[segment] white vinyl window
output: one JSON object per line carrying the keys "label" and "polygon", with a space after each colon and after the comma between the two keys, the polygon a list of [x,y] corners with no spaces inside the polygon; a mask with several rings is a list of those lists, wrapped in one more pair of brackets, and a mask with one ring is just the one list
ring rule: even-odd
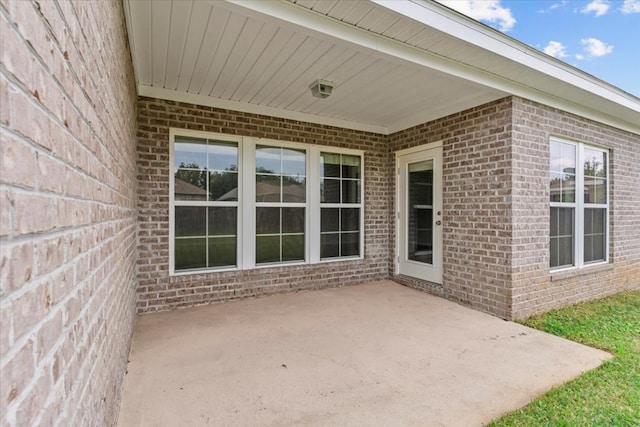
{"label": "white vinyl window", "polygon": [[609,188],[608,169],[608,151],[581,143],[552,139],[550,146],[550,268],[555,269],[579,267],[608,261],[608,192]]}
{"label": "white vinyl window", "polygon": [[170,274],[183,274],[206,271],[245,269],[274,265],[310,263],[340,259],[363,258],[363,153],[359,151],[315,146],[178,129],[171,129],[170,161],[172,166],[170,177]]}

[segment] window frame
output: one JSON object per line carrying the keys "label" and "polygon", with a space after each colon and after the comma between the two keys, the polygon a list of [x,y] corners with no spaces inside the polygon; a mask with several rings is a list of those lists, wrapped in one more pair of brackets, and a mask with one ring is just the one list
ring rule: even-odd
{"label": "window frame", "polygon": [[[573,265],[567,266],[549,267],[552,273],[575,270],[602,265],[609,263],[610,229],[609,219],[610,215],[610,175],[611,153],[609,148],[589,143],[551,136],[549,146],[549,154],[553,143],[567,144],[575,147],[576,170],[575,175],[575,193],[574,202],[554,202],[549,199],[549,226],[551,218],[550,208],[574,208],[574,213],[573,249],[574,253]],[[605,153],[606,157],[606,204],[585,203],[584,191],[585,183],[584,164],[585,158],[584,149],[588,149]],[[585,209],[604,209],[604,231],[605,235],[604,244],[604,259],[593,261],[584,262]],[[549,229],[549,241],[551,241],[551,229]],[[549,257],[552,249],[549,246]],[[553,172],[549,166],[549,173]]]}
{"label": "window frame", "polygon": [[[177,276],[235,271],[359,260],[364,259],[365,226],[364,222],[365,176],[365,152],[360,150],[251,137],[177,128],[169,128],[169,276]],[[207,139],[215,139],[238,143],[238,202],[189,202],[188,205],[219,206],[231,204],[237,208],[237,225],[236,266],[175,270],[175,207],[187,203],[175,200],[175,137],[191,137]],[[256,264],[256,207],[270,205],[272,202],[256,202],[256,149],[257,145],[281,148],[288,148],[305,151],[306,168],[305,235],[305,259],[301,261],[279,262]],[[360,203],[348,206],[360,208],[359,227],[359,255],[324,259],[320,259],[320,222],[321,214],[320,191],[320,152],[360,156]],[[287,206],[288,202],[274,203],[273,206]],[[292,203],[299,207],[301,203]]]}

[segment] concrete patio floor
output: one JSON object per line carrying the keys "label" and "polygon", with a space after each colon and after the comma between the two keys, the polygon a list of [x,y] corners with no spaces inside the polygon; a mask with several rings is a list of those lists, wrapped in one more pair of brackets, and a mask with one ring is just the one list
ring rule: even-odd
{"label": "concrete patio floor", "polygon": [[388,281],[364,285],[317,291],[309,291],[138,316],[132,345],[118,426],[364,426],[480,426],[506,412],[522,407],[535,397],[587,370],[593,369],[611,356],[607,353],[524,327]]}

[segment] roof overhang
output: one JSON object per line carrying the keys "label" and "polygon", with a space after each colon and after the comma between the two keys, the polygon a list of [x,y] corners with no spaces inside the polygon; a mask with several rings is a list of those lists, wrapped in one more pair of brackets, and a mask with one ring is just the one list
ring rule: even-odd
{"label": "roof overhang", "polygon": [[[640,133],[640,99],[434,2],[385,0],[361,1],[325,1],[307,0],[285,1],[246,0],[155,1],[124,0],[139,95],[388,134],[510,95],[519,96],[635,133]],[[335,89],[329,98],[319,99],[312,96],[308,86],[318,78],[335,82]]]}

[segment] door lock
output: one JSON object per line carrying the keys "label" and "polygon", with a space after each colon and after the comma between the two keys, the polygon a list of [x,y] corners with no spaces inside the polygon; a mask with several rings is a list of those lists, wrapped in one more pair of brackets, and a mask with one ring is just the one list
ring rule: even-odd
{"label": "door lock", "polygon": [[436,225],[441,225],[441,220],[437,220],[436,223]]}

